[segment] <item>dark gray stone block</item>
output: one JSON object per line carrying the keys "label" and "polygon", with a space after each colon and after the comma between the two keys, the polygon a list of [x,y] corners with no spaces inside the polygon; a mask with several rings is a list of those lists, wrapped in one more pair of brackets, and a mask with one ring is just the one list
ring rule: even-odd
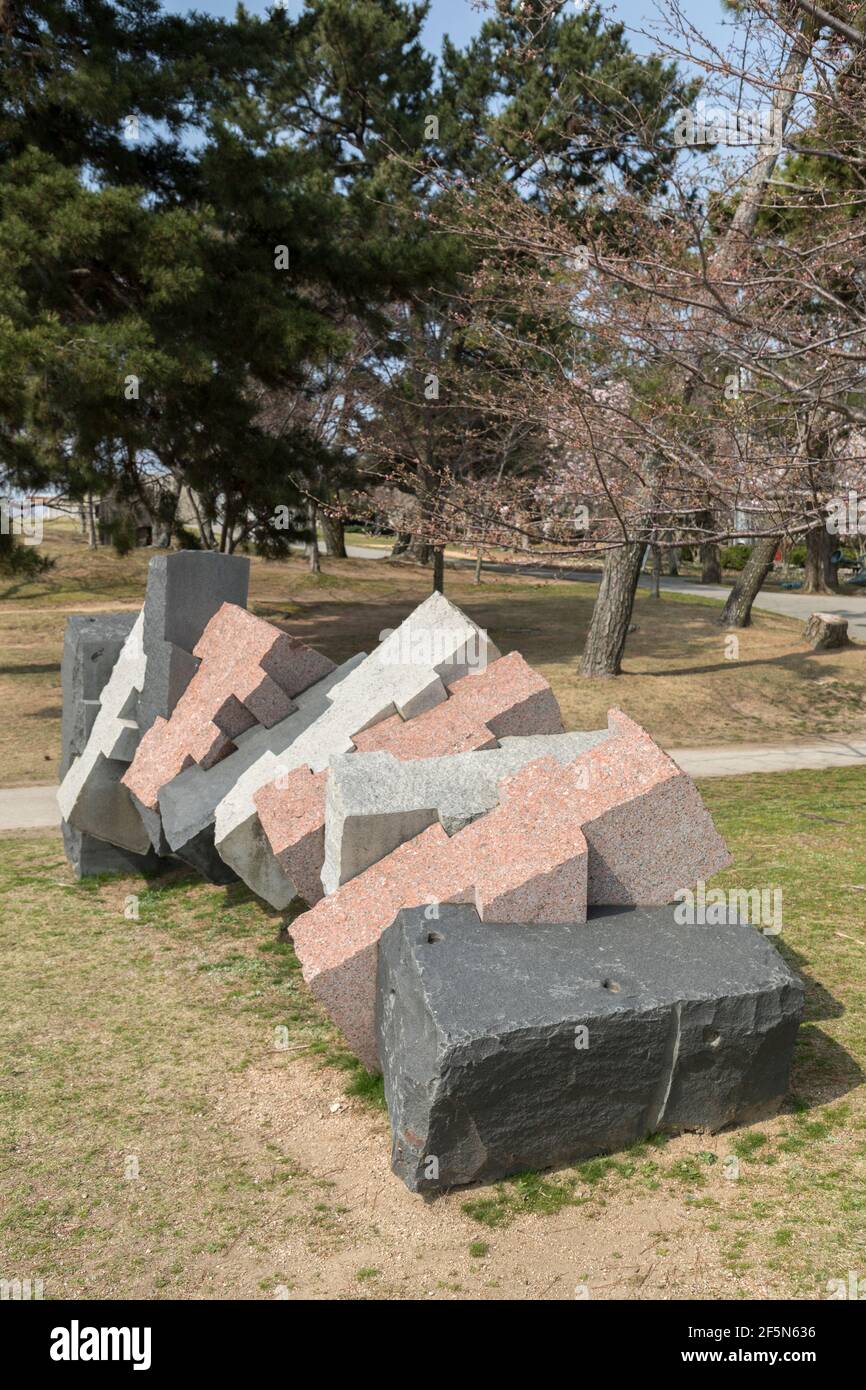
{"label": "dark gray stone block", "polygon": [[[151,727],[157,717],[169,718],[199,666],[192,653],[208,623],[225,601],[246,608],[248,592],[249,558],[208,552],[182,551],[154,557],[149,564],[144,609],[143,643],[146,660],[144,684],[137,702],[136,717],[139,738]],[[217,882],[232,881],[218,876],[226,871],[214,850],[209,854],[198,845],[178,845],[178,855]],[[160,855],[171,853],[159,812],[144,807],[132,798],[155,851]],[[216,877],[206,872],[207,864],[213,864]]]}
{"label": "dark gray stone block", "polygon": [[209,882],[218,885],[227,885],[238,881],[238,875],[219,855],[214,842],[214,825],[212,823],[185,842],[177,852],[177,857],[194,869]]}
{"label": "dark gray stone block", "polygon": [[[63,709],[61,729],[60,778],[64,778],[74,758],[83,751],[99,707],[99,697],[136,618],[135,611],[72,616],[67,619],[61,670]],[[159,866],[159,858],[153,853],[140,855],[113,845],[90,834],[77,830],[63,820],[61,826],[66,855],[78,878],[104,873],[155,872]],[[118,777],[123,773],[124,765],[118,764]]]}
{"label": "dark gray stone block", "polygon": [[401,912],[379,942],[377,996],[378,1043],[393,1134],[392,1166],[412,1190],[428,1191],[576,1161],[623,1147],[653,1132],[713,1131],[775,1112],[786,1093],[793,1046],[802,1011],[804,988],[769,940],[751,925],[680,926],[673,919],[674,908],[616,909],[571,927],[482,924],[471,907],[442,907],[432,921],[424,907]]}
{"label": "dark gray stone block", "polygon": [[149,729],[158,715],[168,719],[199,665],[192,652],[208,623],[225,601],[246,608],[250,563],[248,558],[210,552],[180,551],[153,557],[149,564],[144,609],[143,643],[146,659],[145,684],[138,701],[137,720],[140,735]]}

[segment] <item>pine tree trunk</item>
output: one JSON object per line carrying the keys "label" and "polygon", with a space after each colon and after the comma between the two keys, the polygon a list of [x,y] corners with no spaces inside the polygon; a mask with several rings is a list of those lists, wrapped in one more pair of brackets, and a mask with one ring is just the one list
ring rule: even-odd
{"label": "pine tree trunk", "polygon": [[483,561],[483,553],[480,547],[477,552],[474,573],[474,584],[481,584]]}
{"label": "pine tree trunk", "polygon": [[619,674],[645,547],[642,542],[632,542],[607,552],[603,574],[580,664],[580,675],[588,677],[612,677]]}
{"label": "pine tree trunk", "polygon": [[736,581],[725,604],[719,621],[722,626],[733,628],[743,628],[750,625],[752,605],[766,577],[770,571],[779,542],[779,537],[765,537],[756,542],[743,570]]}
{"label": "pine tree trunk", "polygon": [[307,505],[307,519],[310,538],[307,543],[307,553],[309,572],[313,574],[319,574],[321,570],[320,555],[317,526],[318,520],[318,507],[316,501],[310,500]]}
{"label": "pine tree trunk", "polygon": [[700,582],[704,584],[717,584],[722,583],[721,550],[718,544],[714,542],[700,544],[701,575]]}
{"label": "pine tree trunk", "polygon": [[327,553],[331,557],[347,558],[344,529],[344,524],[341,518],[329,513],[327,509],[322,508],[320,516]]}
{"label": "pine tree trunk", "polygon": [[444,593],[444,546],[436,546],[433,550],[433,592]]}
{"label": "pine tree trunk", "polygon": [[216,542],[211,521],[205,517],[199,496],[192,487],[187,486],[187,495],[198,526],[202,545],[209,550],[216,550]]}
{"label": "pine tree trunk", "polygon": [[212,522],[202,511],[201,516],[201,533],[204,543],[209,550],[214,551],[218,548]]}
{"label": "pine tree trunk", "polygon": [[824,524],[814,528],[806,534],[806,556],[802,592],[812,594],[830,594],[838,592],[838,586],[830,561],[832,551],[833,541]]}
{"label": "pine tree trunk", "polygon": [[87,512],[87,523],[88,545],[90,549],[97,549],[99,542],[96,523],[96,518],[93,495],[92,492],[87,494],[86,504]]}
{"label": "pine tree trunk", "polygon": [[388,558],[393,559],[399,558],[407,554],[412,539],[410,532],[398,532],[395,537],[391,552]]}
{"label": "pine tree trunk", "polygon": [[673,547],[666,552],[666,571],[669,576],[673,577],[677,577],[679,573],[678,565],[679,561],[679,552],[677,547]]}

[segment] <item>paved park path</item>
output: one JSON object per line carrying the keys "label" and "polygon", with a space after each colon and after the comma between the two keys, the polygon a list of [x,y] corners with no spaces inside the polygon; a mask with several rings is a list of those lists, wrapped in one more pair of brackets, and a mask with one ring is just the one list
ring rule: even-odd
{"label": "paved park path", "polygon": [[[747,744],[667,750],[682,768],[693,777],[747,775],[756,773],[866,765],[866,736],[854,739],[828,738],[809,743],[798,743],[781,745]],[[0,832],[20,829],[59,828],[60,818],[56,803],[57,785],[36,785],[14,788],[0,788]]]}

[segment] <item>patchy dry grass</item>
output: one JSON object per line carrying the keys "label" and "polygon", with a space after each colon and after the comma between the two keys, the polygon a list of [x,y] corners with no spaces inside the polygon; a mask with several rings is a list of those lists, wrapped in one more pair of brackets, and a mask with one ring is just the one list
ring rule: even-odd
{"label": "patchy dry grass", "polygon": [[300,980],[292,947],[278,939],[279,918],[241,888],[220,889],[173,874],[149,884],[133,879],[73,884],[56,836],[0,837],[0,967],[4,1005],[0,1043],[0,1275],[45,1279],[45,1297],[103,1297],[570,1298],[585,1284],[594,1298],[825,1297],[828,1278],[866,1277],[866,1094],[861,1071],[866,1056],[866,776],[861,768],[712,780],[701,789],[734,853],[735,866],[716,882],[743,887],[782,886],[785,924],[779,948],[807,980],[807,1018],[798,1047],[790,1103],[778,1118],[742,1130],[655,1140],[566,1169],[450,1194],[430,1204],[412,1196],[388,1170],[389,1138],[376,1087],[348,1056]]}
{"label": "patchy dry grass", "polygon": [[[629,637],[623,677],[614,682],[581,680],[579,661],[597,586],[499,575],[476,586],[467,570],[448,570],[447,593],[489,631],[503,652],[517,649],[549,679],[561,703],[567,728],[596,727],[604,723],[608,706],[616,701],[667,746],[765,741],[781,742],[866,729],[866,664],[862,645],[837,653],[813,654],[801,641],[799,623],[768,613],[757,614],[754,627],[739,635],[739,661],[726,660],[724,634],[715,623],[719,604],[669,593],[657,601],[640,592],[635,607],[636,632]],[[69,529],[46,530],[45,550],[57,560],[56,568],[33,582],[7,582],[0,590],[0,696],[4,717],[0,740],[0,780],[5,786],[57,780],[60,727],[60,662],[66,613],[100,608],[137,607],[143,595],[149,552],[139,550],[120,560],[110,549],[92,552]],[[430,571],[374,560],[326,561],[322,576],[309,576],[300,556],[278,565],[252,560],[251,605],[255,612],[285,625],[338,661],[376,644],[383,629],[393,627],[430,591]]]}

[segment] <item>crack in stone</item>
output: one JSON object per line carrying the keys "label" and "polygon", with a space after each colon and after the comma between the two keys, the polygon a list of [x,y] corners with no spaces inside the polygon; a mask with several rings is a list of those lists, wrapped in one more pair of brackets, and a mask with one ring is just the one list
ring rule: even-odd
{"label": "crack in stone", "polygon": [[673,1004],[671,1012],[671,1021],[665,1051],[665,1067],[666,1079],[663,1092],[650,1127],[651,1132],[656,1132],[664,1119],[679,1055],[681,1036],[681,1002]]}

